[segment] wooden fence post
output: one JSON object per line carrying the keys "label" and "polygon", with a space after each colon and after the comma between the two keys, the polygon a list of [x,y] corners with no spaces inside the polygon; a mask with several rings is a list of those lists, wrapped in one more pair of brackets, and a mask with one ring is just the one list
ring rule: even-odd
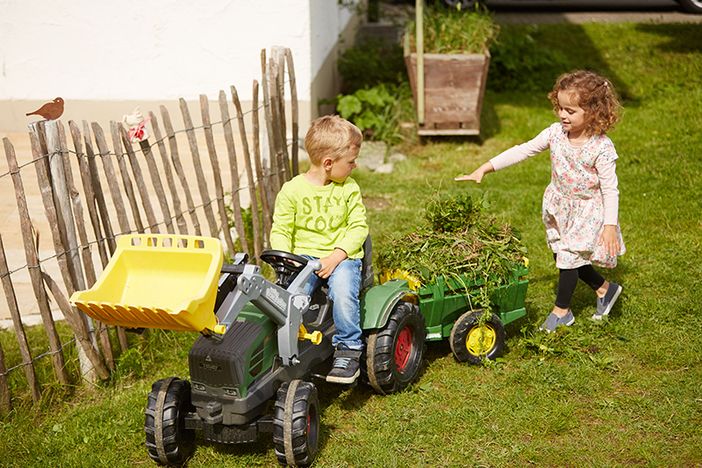
{"label": "wooden fence post", "polygon": [[[96,237],[96,244],[101,259],[104,265],[107,261],[107,255],[101,237],[100,225],[98,215],[96,211],[95,196],[92,186],[89,167],[82,145],[80,130],[74,121],[69,121],[69,126],[76,155],[78,161],[82,184],[90,221]],[[91,281],[87,276],[95,277],[94,269],[85,264],[86,276],[91,287],[95,279]],[[84,248],[88,248],[87,252],[89,253],[89,246],[85,243]],[[82,219],[82,215],[76,217]],[[86,263],[84,254],[84,263]],[[93,262],[90,262],[91,267]]]}
{"label": "wooden fence post", "polygon": [[228,155],[232,186],[231,193],[233,208],[234,222],[241,247],[244,252],[250,253],[243,220],[240,197],[239,172],[238,163],[234,141],[232,127],[225,92],[220,89],[219,96],[219,103],[224,132],[224,137]]}
{"label": "wooden fence post", "polygon": [[[163,216],[163,221],[166,227],[166,231],[169,233],[175,233],[172,221],[169,207],[158,169],[149,144],[148,140],[144,140],[139,142],[140,149],[147,163],[147,166],[152,182]],[[167,169],[170,175],[170,168]]]}
{"label": "wooden fence post", "polygon": [[[14,185],[20,221],[26,259],[32,285],[49,342],[54,372],[59,382],[63,385],[67,385],[69,380],[65,365],[60,339],[56,330],[49,306],[48,298],[44,289],[33,239],[32,230],[23,184],[15,155],[14,148],[8,139],[4,138],[4,145],[9,169]],[[31,131],[30,138],[35,159],[39,159],[45,157],[41,153],[39,141],[35,133]],[[38,160],[36,168],[43,167],[42,161]]]}
{"label": "wooden fence post", "polygon": [[289,85],[291,96],[291,109],[292,131],[292,146],[291,150],[292,168],[292,175],[295,176],[299,174],[299,145],[298,141],[299,137],[299,117],[298,100],[296,86],[296,82],[294,66],[292,54],[290,49],[286,47],[285,54],[289,78]]}
{"label": "wooden fence post", "polygon": [[254,249],[256,259],[258,259],[262,250],[262,237],[260,232],[260,228],[258,204],[255,184],[247,138],[242,109],[238,94],[235,87],[231,86],[232,99],[237,112],[237,119],[241,137],[244,155],[244,159],[246,167],[247,177],[251,202],[252,221],[253,225]]}
{"label": "wooden fence post", "polygon": [[277,181],[276,188],[276,195],[287,179],[287,170],[285,163],[283,148],[285,144],[284,139],[281,135],[281,124],[280,108],[277,83],[279,74],[278,63],[274,48],[274,50],[271,57],[268,62],[268,82],[269,106],[271,118],[271,130],[273,134],[274,154],[275,159],[276,171],[273,175]]}
{"label": "wooden fence post", "polygon": [[[90,186],[97,205],[99,217],[101,221],[104,234],[104,239],[100,239],[102,238],[99,226],[94,228],[96,239],[100,245],[103,240],[107,243],[107,247],[110,253],[114,252],[116,245],[115,239],[108,212],[104,194],[102,188],[95,159],[95,153],[92,147],[90,126],[87,121],[83,121],[83,136],[86,149],[87,160],[87,164],[89,175],[89,182],[85,184]],[[108,263],[108,255],[100,255],[103,268]],[[102,253],[103,248],[99,250]]]}
{"label": "wooden fence post", "polygon": [[201,113],[207,147],[211,165],[213,170],[213,175],[218,208],[220,217],[222,222],[222,230],[224,239],[230,254],[233,255],[235,251],[228,223],[228,218],[224,202],[224,196],[220,172],[220,168],[217,157],[210,119],[209,110],[209,103],[206,95],[200,95]]}
{"label": "wooden fence post", "polygon": [[0,273],[6,300],[9,308],[17,341],[22,359],[23,370],[34,402],[39,401],[41,394],[35,371],[31,354],[31,350],[25,333],[13,285],[11,280],[1,235],[0,238]]}
{"label": "wooden fence post", "polygon": [[186,101],[182,98],[179,99],[181,113],[183,118],[184,124],[193,162],[198,187],[201,198],[206,219],[208,223],[211,235],[214,237],[218,237],[218,228],[211,205],[213,200],[210,197],[203,171],[193,124]]}
{"label": "wooden fence post", "polygon": [[285,107],[284,79],[285,65],[285,49],[280,47],[274,47],[273,51],[274,55],[274,62],[276,66],[276,74],[274,83],[276,91],[277,110],[278,120],[278,130],[280,145],[281,156],[284,170],[281,185],[286,181],[290,179],[290,164],[289,155],[287,147],[287,129]]}
{"label": "wooden fence post", "polygon": [[[166,176],[166,180],[171,197],[175,219],[180,234],[187,234],[188,230],[181,206],[180,200],[171,169],[171,164],[169,160],[166,148],[155,114],[150,111],[150,121],[161,159],[162,165]],[[142,145],[142,152],[146,151],[146,147],[150,148],[147,141],[139,143]]]}
{"label": "wooden fence post", "polygon": [[268,241],[270,233],[272,221],[272,215],[273,197],[269,185],[264,183],[264,172],[260,152],[259,129],[258,99],[259,89],[258,82],[254,79],[252,94],[253,98],[252,105],[252,123],[254,163],[256,170],[256,178],[259,190],[259,194],[262,206],[263,230],[264,245],[268,245]]}
{"label": "wooden fence post", "polygon": [[273,195],[277,194],[280,189],[278,174],[279,169],[276,153],[272,115],[272,108],[269,93],[269,83],[268,70],[266,56],[266,49],[261,49],[261,70],[262,76],[261,83],[261,87],[263,91],[263,99],[264,115],[267,132],[267,137],[269,152],[269,166],[270,170],[268,174],[268,184],[272,189]]}
{"label": "wooden fence post", "polygon": [[169,114],[165,106],[160,106],[160,109],[164,125],[166,134],[169,140],[171,159],[174,169],[179,179],[186,198],[186,202],[196,236],[202,235],[199,221],[196,213],[194,204],[188,184],[179,156],[176,137],[171,122]]}
{"label": "wooden fence post", "polygon": [[139,209],[127,166],[124,158],[125,154],[122,149],[121,136],[116,122],[112,121],[110,124],[110,130],[114,151],[119,169],[125,193],[127,197],[131,210],[136,229],[139,233],[144,233],[145,229],[142,221]]}
{"label": "wooden fence post", "polygon": [[[64,280],[70,295],[77,289],[83,289],[84,285],[77,246],[76,233],[70,202],[71,198],[67,184],[66,168],[64,163],[62,146],[60,141],[58,121],[46,121],[44,128],[48,152],[49,174],[45,181],[50,191],[45,201],[53,206],[56,223],[53,227],[55,251],[58,257],[63,257],[66,263],[68,275]],[[41,164],[36,166],[41,169]]]}
{"label": "wooden fence post", "polygon": [[106,142],[104,132],[97,122],[92,122],[92,129],[103,165],[104,172],[108,182],[108,185],[118,219],[120,234],[126,234],[132,232],[126,215],[126,211],[117,182],[117,177],[110,156],[109,148]]}
{"label": "wooden fence post", "polygon": [[156,219],[150,199],[150,194],[148,193],[140,166],[137,160],[126,130],[121,123],[113,122],[111,123],[116,133],[115,138],[121,138],[121,142],[126,152],[132,171],[135,183],[141,199],[142,206],[146,215],[147,221],[149,225],[144,227],[148,227],[151,233],[159,233],[158,223]]}
{"label": "wooden fence post", "polygon": [[[90,246],[85,229],[84,216],[80,195],[74,184],[71,165],[68,153],[65,130],[61,122],[56,120],[56,127],[58,131],[59,157],[51,166],[55,164],[59,169],[63,169],[64,180],[52,178],[52,186],[59,199],[64,191],[68,196],[67,200],[58,204],[62,206],[63,215],[66,231],[64,249],[70,252],[69,259],[74,263],[73,270],[75,277],[71,279],[74,287],[81,290],[86,289],[86,276],[91,286],[95,281],[95,275]],[[95,371],[102,378],[96,364],[91,357],[97,346],[92,319],[76,310],[71,309],[69,304],[69,313],[74,314],[80,324],[74,323],[71,327],[78,342],[77,347],[82,377],[91,382],[95,381]],[[79,342],[82,338],[87,339],[91,350],[86,349],[87,344]],[[79,240],[82,247],[82,267],[80,261]]]}

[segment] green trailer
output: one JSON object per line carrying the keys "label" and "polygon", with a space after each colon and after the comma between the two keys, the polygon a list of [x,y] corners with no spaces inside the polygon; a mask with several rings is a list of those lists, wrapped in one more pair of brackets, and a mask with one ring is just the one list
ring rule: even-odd
{"label": "green trailer", "polygon": [[[362,328],[368,337],[366,359],[369,383],[380,393],[391,393],[403,388],[417,376],[423,354],[424,341],[437,341],[448,339],[454,355],[461,362],[478,363],[485,359],[494,359],[504,352],[506,337],[504,326],[526,315],[525,301],[528,284],[526,264],[515,264],[508,278],[503,278],[504,283],[493,291],[490,297],[490,312],[486,313],[478,304],[481,290],[485,285],[485,280],[462,275],[453,278],[439,277],[430,283],[422,285],[404,274],[405,279],[392,279],[370,289],[362,299]],[[378,343],[377,336],[385,338]]]}

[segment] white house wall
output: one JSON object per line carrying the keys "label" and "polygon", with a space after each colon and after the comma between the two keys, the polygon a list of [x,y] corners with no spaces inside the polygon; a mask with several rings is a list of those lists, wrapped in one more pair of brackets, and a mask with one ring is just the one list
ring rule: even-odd
{"label": "white house wall", "polygon": [[64,119],[108,120],[117,118],[137,104],[145,108],[182,97],[194,101],[203,93],[216,100],[218,91],[235,85],[243,102],[251,100],[252,79],[260,79],[260,49],[278,45],[289,47],[293,53],[301,113],[313,118],[317,104],[311,105],[321,93],[311,88],[320,73],[326,75],[321,86],[329,92],[338,80],[329,69],[328,60],[340,36],[347,35],[355,11],[339,5],[338,0],[213,0],[202,2],[176,0],[107,2],[91,0],[0,0],[0,131],[25,131],[27,119],[23,114],[59,95],[67,102]]}

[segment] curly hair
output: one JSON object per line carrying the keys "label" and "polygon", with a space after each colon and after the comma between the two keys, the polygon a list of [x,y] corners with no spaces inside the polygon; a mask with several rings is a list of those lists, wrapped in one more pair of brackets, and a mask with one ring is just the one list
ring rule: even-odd
{"label": "curly hair", "polygon": [[558,114],[559,106],[557,94],[561,91],[572,92],[578,104],[585,112],[588,132],[595,135],[603,134],[614,126],[618,122],[621,106],[620,101],[614,88],[609,80],[596,73],[585,70],[576,70],[559,76],[552,90],[548,95],[554,110]]}

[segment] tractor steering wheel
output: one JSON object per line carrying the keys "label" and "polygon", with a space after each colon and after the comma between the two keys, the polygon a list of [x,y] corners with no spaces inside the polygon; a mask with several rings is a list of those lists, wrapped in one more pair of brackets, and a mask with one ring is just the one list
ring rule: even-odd
{"label": "tractor steering wheel", "polygon": [[277,282],[280,286],[287,287],[290,283],[305,266],[309,260],[301,256],[284,251],[274,250],[264,250],[258,258],[272,266],[277,276]]}

